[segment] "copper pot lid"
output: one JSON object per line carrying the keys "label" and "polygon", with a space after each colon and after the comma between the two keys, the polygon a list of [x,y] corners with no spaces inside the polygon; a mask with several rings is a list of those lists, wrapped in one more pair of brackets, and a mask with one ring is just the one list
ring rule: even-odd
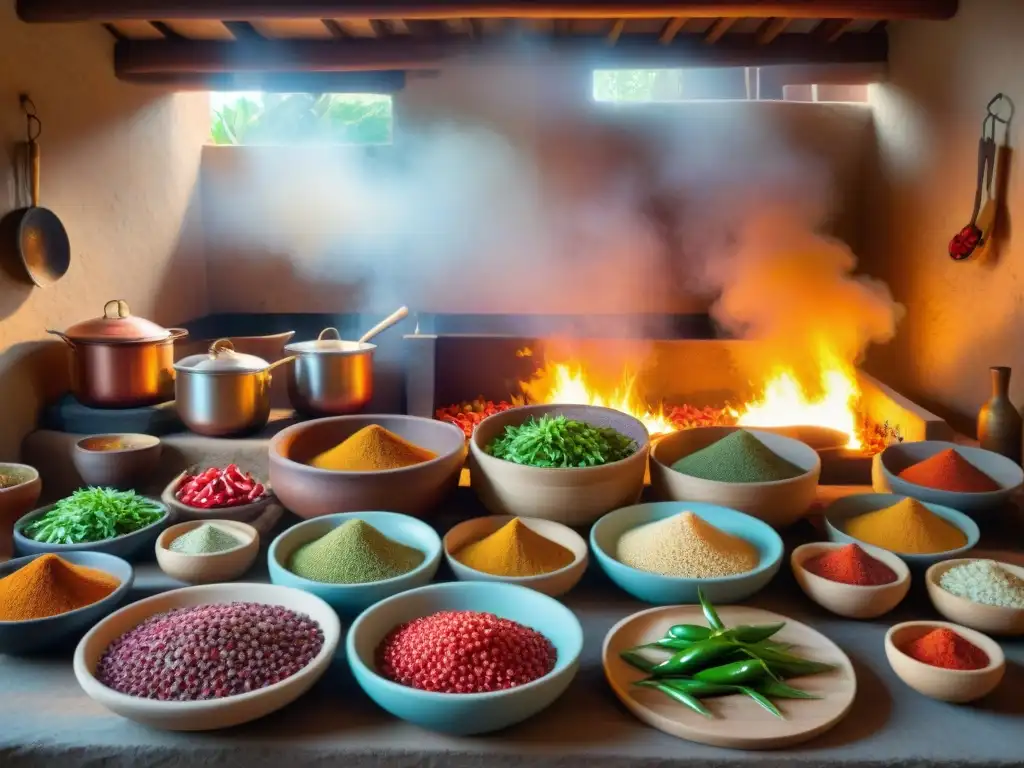
{"label": "copper pot lid", "polygon": [[172,331],[144,318],[131,315],[127,302],[123,300],[110,300],[104,306],[102,316],[77,323],[68,328],[63,335],[73,341],[117,342],[159,341],[171,337]]}
{"label": "copper pot lid", "polygon": [[271,364],[256,355],[236,352],[231,341],[225,338],[215,340],[211,345],[207,353],[188,356],[177,362],[174,368],[213,373],[240,372],[257,372],[269,369]]}
{"label": "copper pot lid", "polygon": [[376,345],[364,342],[346,340],[340,339],[340,333],[335,327],[329,327],[322,330],[315,340],[292,343],[285,346],[284,350],[288,353],[295,354],[352,354],[364,352],[370,352],[376,349]]}

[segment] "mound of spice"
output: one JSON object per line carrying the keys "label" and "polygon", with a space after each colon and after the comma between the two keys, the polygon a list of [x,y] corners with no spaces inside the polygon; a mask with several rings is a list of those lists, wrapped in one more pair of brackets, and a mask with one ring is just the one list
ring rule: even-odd
{"label": "mound of spice", "polygon": [[1024,609],[1024,580],[994,561],[988,560],[975,560],[954,567],[943,573],[939,580],[940,587],[951,594],[980,604],[1015,609]]}
{"label": "mound of spice", "polygon": [[536,532],[518,518],[514,518],[497,531],[482,539],[465,545],[453,554],[456,560],[470,568],[497,576],[510,577],[528,577],[552,572],[568,566],[576,559],[572,551]]}
{"label": "mound of spice", "polygon": [[958,634],[947,628],[937,628],[903,646],[900,650],[917,661],[933,666],[956,670],[978,670],[988,666],[989,658],[985,652]]}
{"label": "mound of spice", "polygon": [[857,516],[849,520],[846,525],[846,533],[866,543],[901,554],[933,554],[957,549],[967,544],[966,536],[959,528],[938,516],[916,499],[906,498],[894,505]]}
{"label": "mound of spice", "polygon": [[466,611],[442,611],[401,625],[388,634],[376,651],[376,666],[381,675],[397,683],[422,690],[445,693],[478,693],[503,690],[526,684],[546,675],[555,667],[557,650],[544,635],[519,623],[489,613]]}
{"label": "mound of spice", "polygon": [[898,476],[907,482],[939,490],[966,493],[976,493],[997,491],[1002,488],[997,482],[972,464],[957,451],[951,447],[903,470]]}
{"label": "mound of spice", "polygon": [[831,581],[856,586],[878,586],[892,583],[898,580],[897,574],[886,564],[871,556],[855,543],[851,543],[839,548],[827,551],[806,560],[803,564],[804,569],[813,574]]}
{"label": "mound of spice", "polygon": [[623,534],[617,543],[615,557],[621,562],[636,569],[667,576],[689,578],[715,578],[748,572],[759,565],[759,555],[757,549],[747,541],[718,529],[692,512],[688,511],[637,527]]}
{"label": "mound of spice", "polygon": [[206,523],[199,526],[175,538],[167,548],[171,551],[188,555],[210,554],[228,551],[241,546],[244,542],[234,535],[215,525]]}
{"label": "mound of spice", "polygon": [[412,571],[424,561],[425,555],[422,551],[402,544],[388,537],[363,520],[353,519],[345,522],[325,535],[296,549],[289,559],[288,569],[302,578],[323,583],[348,584],[368,583],[393,578]]}
{"label": "mound of spice", "polygon": [[755,436],[744,430],[738,430],[702,449],[683,457],[672,465],[672,469],[697,478],[721,482],[738,483],[771,482],[794,478],[806,474],[804,470],[776,454]]}
{"label": "mound of spice", "polygon": [[244,602],[235,602],[182,608],[153,616],[127,632],[109,646],[97,665],[96,678],[107,687],[127,695],[164,701],[193,701],[228,697],[270,686],[292,676],[307,666],[323,648],[324,637],[319,625],[309,617],[279,606]]}
{"label": "mound of spice", "polygon": [[266,487],[248,472],[243,474],[237,464],[231,464],[224,468],[210,467],[195,474],[186,474],[178,485],[175,495],[178,501],[192,507],[206,509],[230,507],[255,503],[267,495]]}
{"label": "mound of spice", "polygon": [[341,443],[325,452],[318,455],[308,462],[313,467],[336,471],[378,471],[402,468],[422,463],[437,458],[435,453],[414,444],[378,425],[374,424],[358,430]]}
{"label": "mound of spice", "polygon": [[102,600],[115,591],[120,584],[118,579],[102,570],[76,565],[54,554],[44,554],[0,580],[0,621],[22,621],[46,618],[82,608]]}

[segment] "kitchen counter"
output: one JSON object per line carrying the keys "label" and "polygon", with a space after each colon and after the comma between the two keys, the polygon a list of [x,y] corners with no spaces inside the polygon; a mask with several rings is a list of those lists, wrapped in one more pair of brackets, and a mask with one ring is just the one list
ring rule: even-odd
{"label": "kitchen counter", "polygon": [[[605,682],[600,661],[601,644],[608,629],[621,618],[646,607],[615,588],[592,564],[583,582],[563,600],[582,621],[586,638],[579,674],[564,696],[543,714],[499,734],[472,738],[453,738],[422,731],[379,710],[353,683],[342,658],[312,691],[293,705],[260,721],[223,732],[179,734],[154,731],[112,715],[83,695],[73,676],[68,650],[41,658],[0,656],[0,763],[4,768],[97,766],[134,768],[209,765],[265,768],[312,766],[396,766],[620,768],[756,764],[760,767],[831,764],[850,766],[1019,766],[1024,754],[1024,732],[1019,728],[1024,710],[1024,640],[1004,643],[1009,669],[998,691],[977,705],[957,706],[931,701],[905,686],[887,666],[882,641],[888,625],[908,619],[936,617],[918,580],[904,604],[884,619],[861,623],[836,617],[815,606],[800,593],[786,565],[768,588],[747,602],[804,621],[835,640],[850,656],[857,671],[858,691],[852,711],[839,725],[819,738],[798,748],[766,753],[722,750],[675,739],[640,723],[619,704]],[[140,564],[132,597],[137,598],[177,586],[152,563]],[[437,526],[444,531],[456,520],[480,512],[468,489],[461,491]],[[786,545],[814,536],[810,524],[802,523]],[[266,579],[262,566],[248,578]]]}

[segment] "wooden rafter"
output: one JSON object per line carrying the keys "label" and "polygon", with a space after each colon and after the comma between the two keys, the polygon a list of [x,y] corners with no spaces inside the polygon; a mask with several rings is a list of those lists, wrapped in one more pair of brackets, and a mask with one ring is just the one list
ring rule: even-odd
{"label": "wooden rafter", "polygon": [[378,19],[371,19],[369,23],[374,34],[379,38],[384,38],[392,36],[393,31],[391,27],[386,21]]}
{"label": "wooden rafter", "polygon": [[612,0],[437,0],[243,0],[47,0],[16,0],[18,16],[26,22],[112,22],[120,20],[239,19],[405,19],[492,18],[571,18],[575,19],[688,17],[693,18],[755,18],[768,16],[794,18],[909,19],[949,19],[956,14],[959,0],[677,0],[647,1]]}
{"label": "wooden rafter", "polygon": [[720,18],[714,22],[704,35],[705,42],[709,44],[714,44],[718,42],[739,19],[734,18]]}
{"label": "wooden rafter", "polygon": [[346,39],[352,36],[349,33],[338,21],[329,18],[325,18],[320,20],[330,33],[332,37],[339,39]]}
{"label": "wooden rafter", "polygon": [[781,17],[767,18],[759,27],[756,33],[757,42],[761,45],[765,45],[769,44],[789,26],[792,20],[788,18]]}
{"label": "wooden rafter", "polygon": [[607,35],[607,44],[610,46],[615,46],[625,27],[626,23],[626,19],[619,19],[614,21]]}
{"label": "wooden rafter", "polygon": [[150,21],[150,25],[159,32],[166,38],[174,39],[184,37],[163,21]]}
{"label": "wooden rafter", "polygon": [[482,22],[479,19],[473,18],[466,19],[469,35],[472,40],[479,41],[483,39],[484,35],[484,31]]}
{"label": "wooden rafter", "polygon": [[129,38],[121,32],[113,23],[104,23],[103,26],[108,33],[117,41],[127,40]]}
{"label": "wooden rafter", "polygon": [[274,92],[349,93],[396,93],[404,87],[406,80],[405,72],[397,71],[378,72],[313,72],[291,73],[247,73],[242,76],[231,73],[220,73],[118,74],[118,79],[124,82],[168,88],[183,91],[223,91],[256,90]]}
{"label": "wooden rafter", "polygon": [[826,19],[819,24],[814,30],[812,34],[827,44],[832,44],[837,40],[846,32],[853,22],[853,19]]}
{"label": "wooden rafter", "polygon": [[690,19],[683,17],[676,17],[668,20],[663,27],[658,37],[658,42],[663,45],[669,45]]}
{"label": "wooden rafter", "polygon": [[223,24],[236,40],[243,41],[264,39],[262,35],[258,32],[252,24],[247,21],[224,21]]}

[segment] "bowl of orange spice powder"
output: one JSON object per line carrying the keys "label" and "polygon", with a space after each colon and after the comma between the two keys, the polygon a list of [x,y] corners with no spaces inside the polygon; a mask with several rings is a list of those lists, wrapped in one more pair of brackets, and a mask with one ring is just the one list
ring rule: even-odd
{"label": "bowl of orange spice powder", "polygon": [[885,637],[886,656],[894,672],[910,687],[931,698],[954,703],[964,703],[978,699],[993,691],[1000,684],[1005,672],[1005,657],[1000,645],[984,634],[954,623],[935,621],[913,621],[897,624],[890,628]]}
{"label": "bowl of orange spice powder", "polygon": [[52,554],[30,555],[0,564],[0,653],[15,654],[41,651],[75,639],[117,607],[124,600],[133,583],[134,571],[131,565],[120,557],[100,552],[77,551],[58,555]]}
{"label": "bowl of orange spice powder", "polygon": [[816,542],[798,546],[791,555],[790,562],[794,576],[802,590],[812,600],[833,613],[853,619],[871,619],[888,613],[900,603],[909,591],[911,581],[910,570],[900,557],[883,549],[857,543]]}

